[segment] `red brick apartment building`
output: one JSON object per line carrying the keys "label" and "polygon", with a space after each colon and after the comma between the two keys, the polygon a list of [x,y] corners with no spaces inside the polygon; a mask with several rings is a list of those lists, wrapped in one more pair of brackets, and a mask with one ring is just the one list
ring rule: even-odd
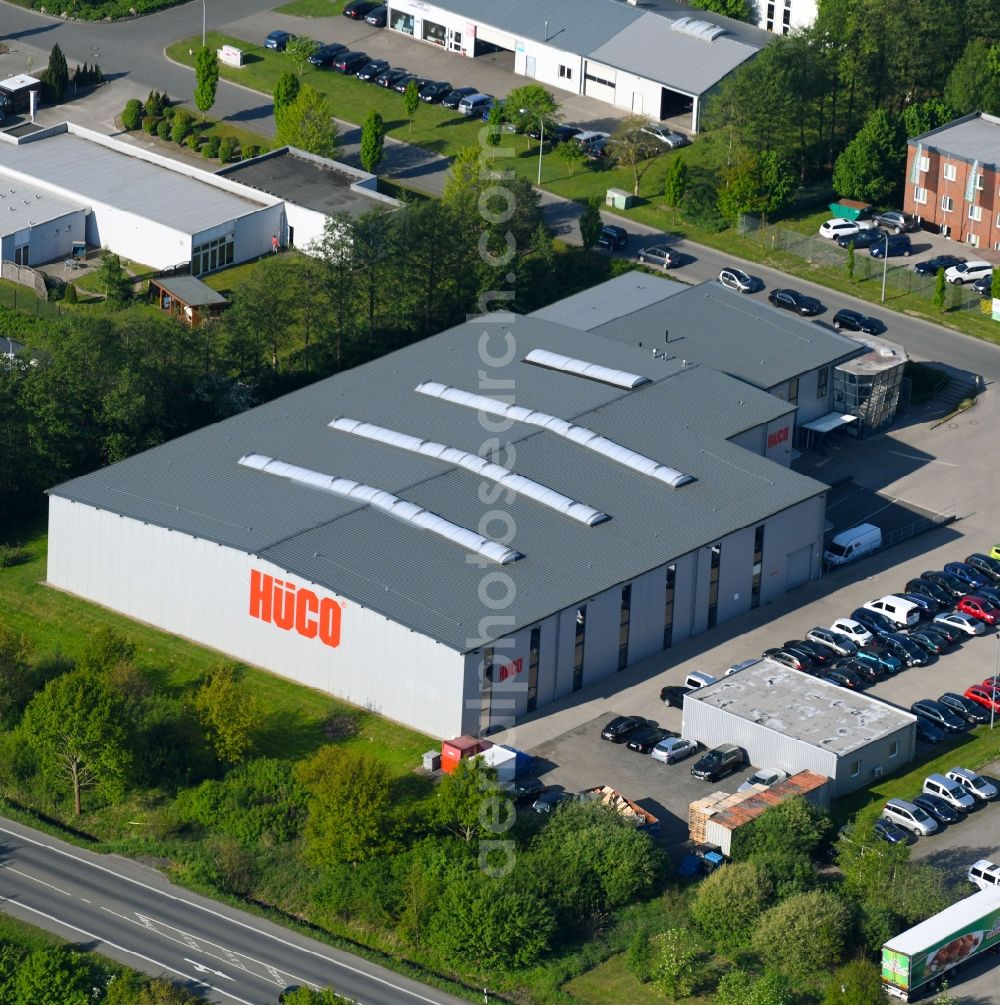
{"label": "red brick apartment building", "polygon": [[1000,251],[1000,118],[981,113],[973,113],[908,141],[904,210],[920,217],[944,235],[984,251]]}

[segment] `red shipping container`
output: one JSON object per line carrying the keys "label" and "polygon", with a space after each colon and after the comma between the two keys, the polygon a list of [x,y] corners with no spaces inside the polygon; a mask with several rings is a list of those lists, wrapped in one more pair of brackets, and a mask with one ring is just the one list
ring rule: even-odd
{"label": "red shipping container", "polygon": [[446,773],[454,771],[461,759],[470,757],[492,747],[492,742],[488,740],[482,740],[469,735],[464,735],[442,743],[441,770]]}

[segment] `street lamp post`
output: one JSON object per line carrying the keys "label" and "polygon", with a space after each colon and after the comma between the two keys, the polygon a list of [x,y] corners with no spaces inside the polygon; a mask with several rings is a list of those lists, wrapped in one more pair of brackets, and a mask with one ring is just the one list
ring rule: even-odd
{"label": "street lamp post", "polygon": [[885,256],[882,260],[882,304],[885,304],[885,274],[888,270],[888,232],[886,229],[885,234]]}
{"label": "street lamp post", "polygon": [[541,184],[542,164],[542,156],[544,145],[544,116],[540,116],[540,138],[539,153],[538,170],[537,183],[540,188]]}

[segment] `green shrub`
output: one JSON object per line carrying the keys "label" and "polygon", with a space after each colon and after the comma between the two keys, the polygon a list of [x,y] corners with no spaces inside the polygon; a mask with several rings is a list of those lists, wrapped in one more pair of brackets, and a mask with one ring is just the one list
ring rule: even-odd
{"label": "green shrub", "polygon": [[208,140],[202,150],[203,156],[209,159],[213,159],[217,157],[219,153],[220,143],[220,137],[216,135],[212,135]]}
{"label": "green shrub", "polygon": [[142,127],[144,132],[150,135],[156,135],[158,124],[160,120],[157,116],[147,115],[142,119]]}
{"label": "green shrub", "polygon": [[163,105],[162,97],[158,91],[152,90],[147,97],[145,104],[146,115],[159,117],[162,113]]}
{"label": "green shrub", "polygon": [[171,132],[171,125],[169,119],[163,118],[158,123],[156,129],[157,136],[162,140],[166,140],[170,138]]}
{"label": "green shrub", "polygon": [[227,136],[221,139],[219,147],[219,159],[221,163],[225,164],[234,160],[237,143],[235,138],[231,136]]}
{"label": "green shrub", "polygon": [[197,152],[200,144],[200,135],[195,132],[190,132],[186,138],[186,144],[191,151]]}
{"label": "green shrub", "polygon": [[248,144],[241,149],[241,155],[244,160],[250,159],[259,156],[260,152],[260,147],[255,144]]}
{"label": "green shrub", "polygon": [[173,142],[179,144],[183,143],[187,138],[190,133],[191,124],[186,118],[178,114],[173,117],[172,124],[170,128],[170,137]]}
{"label": "green shrub", "polygon": [[121,117],[122,127],[128,131],[136,131],[142,126],[143,114],[143,105],[138,99],[133,99],[128,101],[122,113]]}
{"label": "green shrub", "polygon": [[74,284],[70,283],[65,288],[63,299],[65,303],[71,304],[75,304],[78,302],[78,298],[76,288]]}
{"label": "green shrub", "polygon": [[[169,104],[164,104],[162,112],[163,117],[170,119],[172,119],[178,109],[176,107]],[[166,95],[164,95],[164,101],[167,101]]]}
{"label": "green shrub", "polygon": [[7,568],[27,563],[30,560],[31,556],[28,550],[17,545],[6,545],[0,544],[0,568]]}

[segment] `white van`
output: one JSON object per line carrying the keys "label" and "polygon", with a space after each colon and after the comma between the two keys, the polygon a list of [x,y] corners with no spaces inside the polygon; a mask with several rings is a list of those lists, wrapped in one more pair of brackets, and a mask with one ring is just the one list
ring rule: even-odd
{"label": "white van", "polygon": [[960,784],[936,773],[928,776],[925,780],[922,789],[923,793],[938,796],[946,801],[954,808],[963,812],[971,811],[975,805],[975,799]]}
{"label": "white van", "polygon": [[895,595],[888,595],[864,604],[864,609],[882,614],[890,619],[901,629],[915,626],[918,622],[920,617],[920,608],[916,603]]}
{"label": "white van", "polygon": [[880,548],[882,544],[881,529],[871,524],[862,524],[842,532],[834,537],[824,552],[825,563],[832,566],[839,566],[855,560]]}
{"label": "white van", "polygon": [[712,675],[699,671],[690,671],[685,680],[685,686],[692,689],[696,689],[708,686],[716,682],[716,678]]}
{"label": "white van", "polygon": [[981,890],[1000,890],[1000,867],[986,859],[978,861],[968,869],[967,879]]}

